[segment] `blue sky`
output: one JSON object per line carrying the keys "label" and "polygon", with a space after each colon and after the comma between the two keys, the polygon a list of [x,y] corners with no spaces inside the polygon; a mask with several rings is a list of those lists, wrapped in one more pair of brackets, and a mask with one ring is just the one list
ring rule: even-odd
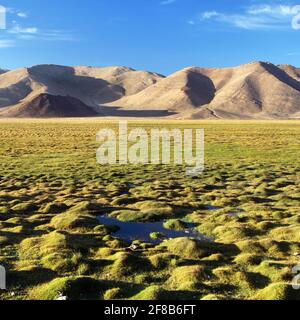
{"label": "blue sky", "polygon": [[297,14],[300,13],[300,1],[214,0],[53,0],[49,1],[33,0],[0,0],[0,4],[7,8],[6,30],[0,30],[0,67],[9,69],[43,63],[50,63],[68,65],[91,65],[96,66],[121,65],[168,74],[188,66],[218,67],[233,66],[256,60],[270,61],[277,64],[286,62],[300,67],[300,31]]}

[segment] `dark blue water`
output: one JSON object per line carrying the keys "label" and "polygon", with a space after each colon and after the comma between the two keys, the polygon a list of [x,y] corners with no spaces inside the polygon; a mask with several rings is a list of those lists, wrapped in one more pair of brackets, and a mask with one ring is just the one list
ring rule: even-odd
{"label": "dark blue water", "polygon": [[127,242],[131,242],[135,240],[139,240],[145,242],[154,243],[158,243],[163,240],[158,239],[154,239],[150,238],[150,234],[156,232],[163,234],[165,239],[171,238],[188,237],[197,239],[202,240],[208,240],[204,236],[194,230],[194,224],[187,224],[187,228],[183,231],[177,231],[165,229],[163,226],[164,221],[160,222],[149,223],[131,222],[123,222],[116,219],[105,216],[98,216],[97,218],[100,224],[107,226],[116,226],[120,229],[114,233],[115,237]]}

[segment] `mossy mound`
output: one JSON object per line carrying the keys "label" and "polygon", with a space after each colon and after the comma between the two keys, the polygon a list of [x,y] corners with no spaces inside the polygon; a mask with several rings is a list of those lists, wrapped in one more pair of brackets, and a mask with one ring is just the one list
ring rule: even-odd
{"label": "mossy mound", "polygon": [[87,201],[78,202],[78,203],[69,209],[72,211],[82,213],[87,213],[85,212],[93,213],[102,212],[102,208],[103,209],[101,205],[93,202]]}
{"label": "mossy mound", "polygon": [[20,225],[24,223],[24,218],[18,217],[14,217],[7,219],[5,222],[5,223],[18,225],[18,224]]}
{"label": "mossy mound", "polygon": [[103,291],[107,289],[107,285],[104,285],[102,282],[89,277],[66,277],[62,278],[58,278],[48,283],[32,288],[29,292],[29,298],[33,300],[54,300],[58,299],[60,295],[67,296],[68,299],[73,300],[87,299],[88,298],[101,299]]}
{"label": "mossy mound", "polygon": [[178,219],[170,219],[166,221],[165,221],[163,225],[164,228],[177,231],[181,231],[186,229],[187,225],[182,221]]}
{"label": "mossy mound", "polygon": [[292,254],[296,251],[292,251],[297,247],[297,252],[300,248],[300,243],[294,242],[281,241],[277,241],[267,238],[259,241],[259,243],[264,249],[268,257],[272,257],[278,259],[286,259],[287,255]]}
{"label": "mossy mound", "polygon": [[168,248],[166,249],[171,253],[180,256],[181,258],[192,259],[200,259],[214,253],[214,245],[211,243],[203,241],[199,241],[195,239],[187,238],[174,238],[176,239],[171,239],[163,242],[161,245]]}
{"label": "mossy mound", "polygon": [[163,209],[159,208],[161,209],[155,209],[133,210],[119,210],[111,212],[110,217],[112,217],[124,222],[152,222],[161,220],[166,217],[168,217],[171,213],[170,209]]}
{"label": "mossy mound", "polygon": [[173,217],[175,213],[173,208],[169,205],[163,202],[157,201],[142,201],[134,204],[130,207],[134,210],[120,210],[122,211],[112,213],[112,216],[116,217],[117,214],[119,220],[126,221],[139,221],[143,222],[152,221],[158,221],[167,218]]}
{"label": "mossy mound", "polygon": [[234,260],[234,262],[238,264],[248,266],[261,264],[259,263],[262,261],[262,257],[255,254],[247,253],[241,253],[243,254],[239,254]]}
{"label": "mossy mound", "polygon": [[233,267],[219,267],[212,271],[213,275],[219,279],[224,284],[234,287],[242,296],[246,296],[252,293],[257,288],[265,286],[269,280],[259,274],[255,274],[248,272],[239,270]]}
{"label": "mossy mound", "polygon": [[118,211],[113,211],[109,216],[113,218],[117,219],[124,222],[142,221],[145,219],[147,219],[147,215],[142,215],[144,214],[139,211],[131,210],[116,210]]}
{"label": "mossy mound", "polygon": [[10,213],[10,209],[6,206],[0,206],[0,214],[3,215],[8,215]]}
{"label": "mossy mound", "polygon": [[116,232],[120,229],[119,227],[114,225],[108,226],[102,225],[100,224],[93,228],[93,232],[97,233],[99,235],[104,236],[109,235]]}
{"label": "mossy mound", "polygon": [[300,242],[300,226],[298,225],[292,225],[292,226],[276,228],[271,231],[270,234],[271,237],[276,240],[292,241],[296,242]]}
{"label": "mossy mound", "polygon": [[67,247],[67,238],[65,234],[55,231],[40,237],[29,238],[22,241],[20,245],[19,252],[20,258],[26,260],[37,259],[44,255],[57,252],[60,250],[65,250]]}
{"label": "mossy mound", "polygon": [[143,290],[133,297],[132,296],[132,300],[165,300],[171,297],[170,296],[164,289],[163,290],[160,286],[154,285],[152,286],[150,286]]}
{"label": "mossy mound", "polygon": [[121,298],[122,294],[122,292],[121,288],[116,287],[116,288],[109,289],[105,292],[103,297],[105,301],[106,300],[115,300]]}
{"label": "mossy mound", "polygon": [[292,285],[288,283],[274,283],[259,291],[253,297],[252,295],[252,299],[257,300],[300,300],[300,291],[298,290],[293,289]]}
{"label": "mossy mound", "polygon": [[244,253],[261,255],[265,255],[266,251],[266,250],[258,241],[252,240],[242,240],[244,241],[240,241],[236,242],[236,245],[239,250]]}
{"label": "mossy mound", "polygon": [[30,261],[37,265],[41,265],[46,268],[56,271],[60,271],[62,272],[69,271],[73,271],[80,265],[82,258],[81,252],[77,252],[69,245],[69,241],[67,235],[63,233],[55,231],[40,237],[29,238],[24,240],[20,243],[19,253],[20,259],[26,261]]}
{"label": "mossy mound", "polygon": [[214,231],[216,227],[219,225],[213,222],[207,221],[209,222],[203,222],[196,228],[198,232],[210,237],[214,237]]}
{"label": "mossy mound", "polygon": [[84,229],[89,229],[91,230],[96,227],[99,223],[97,219],[93,216],[86,213],[79,213],[76,211],[67,211],[69,212],[59,214],[53,218],[52,219],[50,223],[51,226],[57,230],[63,230]]}
{"label": "mossy mound", "polygon": [[176,268],[172,273],[171,276],[167,282],[167,285],[171,288],[169,289],[178,290],[195,290],[199,289],[202,283],[208,280],[208,273],[204,266],[200,265],[193,265],[191,266],[185,266]]}
{"label": "mossy mound", "polygon": [[116,277],[123,276],[132,276],[137,273],[139,273],[146,270],[149,270],[150,266],[151,266],[149,261],[145,258],[131,253],[123,252],[119,252],[121,253],[118,253],[113,256],[114,262],[109,268],[108,271],[110,274]]}
{"label": "mossy mound", "polygon": [[140,210],[148,210],[163,209],[167,209],[171,210],[172,208],[168,204],[164,202],[158,201],[147,200],[147,201],[136,202],[134,205],[134,207]]}
{"label": "mossy mound", "polygon": [[177,260],[174,257],[174,255],[167,253],[160,253],[156,254],[149,256],[149,260],[151,264],[154,268],[159,269],[166,268],[170,266],[175,265]]}
{"label": "mossy mound", "polygon": [[164,234],[160,232],[151,232],[153,233],[149,233],[151,234],[149,235],[152,240],[161,240],[165,238]]}
{"label": "mossy mound", "polygon": [[274,282],[283,282],[288,280],[291,281],[292,279],[291,269],[294,268],[292,264],[289,265],[285,263],[281,263],[274,261],[265,260],[254,269],[254,271],[263,275],[269,278]]}
{"label": "mossy mound", "polygon": [[44,206],[40,211],[46,214],[56,214],[61,213],[67,210],[68,208],[69,207],[65,204],[63,203],[59,203],[53,202],[55,203],[49,203]]}
{"label": "mossy mound", "polygon": [[99,248],[95,254],[95,257],[98,258],[106,258],[111,256],[115,254],[115,250],[111,248],[105,247],[101,248]]}
{"label": "mossy mound", "polygon": [[119,249],[124,248],[128,246],[128,243],[125,242],[121,240],[117,239],[113,239],[115,238],[111,239],[110,241],[106,241],[106,246],[107,246],[112,249]]}
{"label": "mossy mound", "polygon": [[229,222],[229,224],[215,228],[213,231],[213,235],[221,242],[226,243],[230,243],[258,235],[260,231],[248,225],[243,224],[239,223],[235,223],[231,224]]}
{"label": "mossy mound", "polygon": [[25,203],[21,203],[14,205],[11,209],[11,210],[18,214],[28,214],[33,212],[37,210],[38,207],[34,204],[30,202],[23,202]]}

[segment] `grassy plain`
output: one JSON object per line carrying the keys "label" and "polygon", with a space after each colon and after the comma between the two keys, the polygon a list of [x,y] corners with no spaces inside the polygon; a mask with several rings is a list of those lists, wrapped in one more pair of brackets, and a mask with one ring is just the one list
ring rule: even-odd
{"label": "grassy plain", "polygon": [[[293,267],[300,264],[300,123],[295,121],[191,121],[139,121],[131,125],[149,128],[160,127],[205,128],[205,172],[195,179],[186,175],[183,167],[170,165],[100,166],[96,161],[96,132],[105,127],[116,127],[116,122],[97,119],[59,120],[0,120],[0,265],[6,266],[8,291],[0,293],[0,299],[56,299],[60,292],[74,299],[300,299],[300,291],[292,290]],[[98,224],[96,217],[100,213],[123,219],[156,219],[172,219],[169,224],[180,228],[186,222],[194,222],[198,231],[215,240],[211,243],[182,237],[166,241],[158,245],[137,242],[135,251],[128,249],[130,244],[116,239],[112,229]],[[219,208],[209,211],[208,206]]]}

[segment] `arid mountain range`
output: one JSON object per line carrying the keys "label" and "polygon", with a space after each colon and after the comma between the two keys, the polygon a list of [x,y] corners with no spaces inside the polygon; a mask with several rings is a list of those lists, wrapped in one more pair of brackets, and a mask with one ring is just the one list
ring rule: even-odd
{"label": "arid mountain range", "polygon": [[206,68],[192,67],[186,68],[166,77],[159,74],[145,71],[138,71],[125,67],[69,67],[53,65],[41,65],[9,71],[0,69],[0,117],[34,117],[39,118],[62,117],[108,117],[112,116],[123,117],[167,117],[177,119],[295,119],[300,118],[300,69],[289,65],[276,65],[264,62],[255,62],[231,68]]}

